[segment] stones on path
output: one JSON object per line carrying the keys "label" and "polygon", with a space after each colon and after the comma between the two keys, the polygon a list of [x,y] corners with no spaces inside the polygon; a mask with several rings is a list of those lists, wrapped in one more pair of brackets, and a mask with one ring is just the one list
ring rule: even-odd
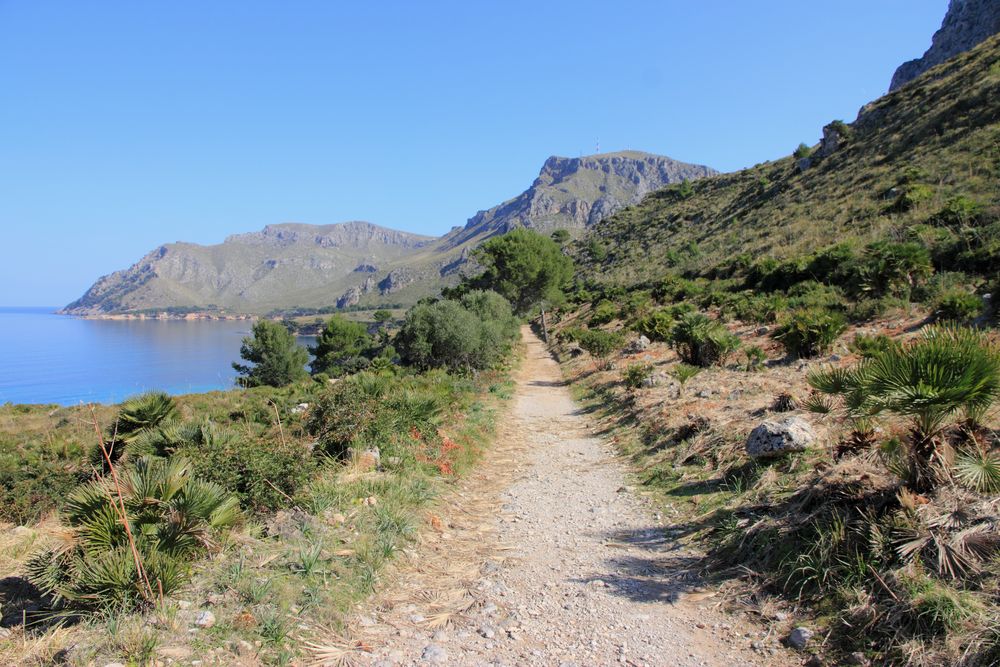
{"label": "stones on path", "polygon": [[789,645],[798,650],[804,650],[808,645],[814,634],[811,630],[803,626],[798,626],[790,634],[787,641]]}
{"label": "stones on path", "polygon": [[447,662],[448,658],[448,652],[442,647],[433,643],[428,645],[422,650],[421,659],[431,664],[443,664]]}

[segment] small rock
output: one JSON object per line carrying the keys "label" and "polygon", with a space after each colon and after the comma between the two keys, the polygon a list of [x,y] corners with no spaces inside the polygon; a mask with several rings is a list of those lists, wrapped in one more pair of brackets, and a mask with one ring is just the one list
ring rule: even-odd
{"label": "small rock", "polygon": [[478,634],[483,637],[487,639],[492,639],[495,637],[496,633],[493,627],[488,625],[482,625],[478,630]]}
{"label": "small rock", "polygon": [[443,630],[437,630],[432,636],[432,640],[436,642],[447,642],[449,638],[447,633]]}
{"label": "small rock", "polygon": [[816,435],[809,423],[801,417],[791,417],[781,422],[765,421],[755,428],[750,434],[745,444],[745,449],[750,458],[767,458],[780,456],[789,452],[803,451],[816,440]]}
{"label": "small rock", "polygon": [[0,640],[8,638],[12,633],[12,632],[9,628],[1,627],[0,628]]}
{"label": "small rock", "polygon": [[359,626],[368,628],[376,626],[376,621],[372,617],[364,615],[359,615],[357,621]]}
{"label": "small rock", "polygon": [[309,403],[301,403],[290,409],[290,414],[301,414],[307,411],[309,407]]}
{"label": "small rock", "polygon": [[831,362],[840,362],[842,357],[838,354],[834,354],[830,355],[829,360]]}
{"label": "small rock", "polygon": [[213,606],[217,606],[223,603],[225,599],[224,595],[220,593],[211,593],[206,596],[206,603]]}
{"label": "small rock", "polygon": [[756,334],[759,336],[764,336],[770,333],[770,328],[766,326],[761,326],[756,329]]}
{"label": "small rock", "polygon": [[780,611],[779,611],[774,614],[775,621],[776,620],[782,622],[788,619],[788,614],[784,612]]}
{"label": "small rock", "polygon": [[434,644],[429,644],[424,649],[421,655],[422,660],[435,664],[442,664],[446,662],[448,658],[446,650],[441,646]]}
{"label": "small rock", "polygon": [[377,447],[365,450],[358,455],[357,466],[363,471],[368,471],[377,469],[379,467],[381,458],[379,449]]}
{"label": "small rock", "polygon": [[212,611],[200,611],[195,618],[194,624],[200,628],[207,629],[212,627],[215,625],[216,619]]}
{"label": "small rock", "polygon": [[800,626],[794,629],[790,634],[788,638],[788,644],[798,650],[804,650],[813,636],[814,633],[806,627]]}
{"label": "small rock", "polygon": [[378,498],[374,496],[370,496],[363,499],[363,504],[367,506],[376,506],[378,503]]}
{"label": "small rock", "polygon": [[626,354],[636,354],[645,351],[650,346],[650,340],[645,335],[641,335],[640,337],[631,341],[627,346],[625,350]]}
{"label": "small rock", "polygon": [[863,652],[858,651],[852,653],[847,660],[847,664],[863,667],[867,667],[871,664],[870,661]]}

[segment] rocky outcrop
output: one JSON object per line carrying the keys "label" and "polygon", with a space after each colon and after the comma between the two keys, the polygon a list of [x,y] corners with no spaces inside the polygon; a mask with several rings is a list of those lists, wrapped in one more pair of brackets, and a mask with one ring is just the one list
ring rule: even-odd
{"label": "rocky outcrop", "polygon": [[622,208],[639,202],[650,192],[684,180],[694,180],[719,173],[709,167],[681,162],[662,156],[635,151],[626,151],[575,158],[551,157],[547,159],[532,186],[518,196],[488,210],[481,211],[469,219],[465,227],[445,237],[454,247],[484,234],[502,234],[519,227],[526,227],[546,232],[559,228],[581,230],[591,226]]}
{"label": "rocky outcrop", "polygon": [[897,69],[892,79],[889,90],[893,91],[908,83],[933,67],[942,63],[959,54],[969,50],[981,42],[1000,31],[1000,3],[995,0],[951,0],[949,7],[941,27],[933,36],[931,46],[921,58],[906,62]]}

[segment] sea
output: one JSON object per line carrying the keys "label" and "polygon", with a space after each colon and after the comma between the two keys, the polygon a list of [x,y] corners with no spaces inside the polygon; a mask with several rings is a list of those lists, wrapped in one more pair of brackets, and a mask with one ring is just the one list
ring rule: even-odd
{"label": "sea", "polygon": [[[234,388],[236,374],[231,365],[238,360],[242,338],[249,335],[252,321],[242,320],[92,320],[55,314],[56,307],[0,307],[0,403],[34,403],[68,405],[84,403],[116,403],[143,391],[160,390],[173,394],[191,393]],[[299,341],[305,345],[313,344],[315,338],[303,337]]]}

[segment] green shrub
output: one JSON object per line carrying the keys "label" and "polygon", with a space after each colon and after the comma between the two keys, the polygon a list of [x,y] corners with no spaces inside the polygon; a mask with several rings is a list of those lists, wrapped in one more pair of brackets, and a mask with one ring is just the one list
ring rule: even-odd
{"label": "green shrub", "polygon": [[836,339],[847,328],[846,320],[841,314],[821,309],[803,309],[793,313],[776,331],[774,336],[785,348],[787,353],[795,358],[813,357],[828,351]]}
{"label": "green shrub", "polygon": [[639,318],[633,328],[639,333],[646,336],[652,341],[659,341],[664,342],[668,340],[674,324],[674,318],[668,310],[663,309],[659,309]]}
{"label": "green shrub", "polygon": [[[146,431],[168,423],[175,418],[177,411],[174,399],[163,392],[149,392],[130,398],[122,403],[114,423],[109,429],[104,439],[105,448],[112,463],[117,462],[129,444]],[[104,452],[99,443],[95,443],[91,451],[90,460],[92,466],[103,471],[108,470]]]}
{"label": "green shrub", "polygon": [[599,326],[610,322],[615,319],[618,313],[618,307],[612,302],[605,299],[596,304],[593,309],[588,322],[592,326]]}
{"label": "green shrub", "polygon": [[858,333],[848,345],[849,349],[853,352],[864,358],[872,358],[892,349],[898,344],[885,334],[869,335]]}
{"label": "green shrub", "polygon": [[724,364],[728,357],[740,347],[739,338],[727,330],[724,325],[699,313],[687,313],[682,316],[675,325],[671,333],[671,345],[685,363],[703,367]]}
{"label": "green shrub", "polygon": [[955,227],[978,225],[985,210],[984,206],[979,202],[965,196],[960,195],[950,198],[934,219],[934,223],[941,225]]}
{"label": "green shrub", "polygon": [[287,504],[287,498],[295,494],[308,480],[317,466],[311,450],[293,441],[274,436],[270,429],[228,427],[205,420],[150,430],[130,444],[128,450],[130,457],[153,456],[170,458],[179,456],[189,460],[194,474],[200,478],[213,482],[236,494],[244,508],[260,511],[274,510]]}
{"label": "green shrub", "polygon": [[610,356],[622,348],[624,344],[624,338],[622,334],[615,332],[606,332],[598,329],[584,330],[579,334],[578,341],[581,347],[595,358],[600,361],[602,365],[606,366]]}
{"label": "green shrub", "polygon": [[[56,602],[83,609],[120,608],[151,605],[160,594],[170,594],[186,581],[190,559],[204,550],[206,542],[222,529],[234,524],[239,518],[237,499],[217,485],[197,479],[189,462],[179,457],[169,460],[146,457],[119,471],[120,484],[115,483],[110,476],[98,478],[78,488],[66,499],[63,517],[74,530],[63,544],[35,555],[27,566],[28,579]],[[134,551],[130,543],[129,533],[134,541]]]}
{"label": "green shrub", "polygon": [[636,389],[642,387],[645,380],[650,377],[653,367],[651,363],[639,363],[628,366],[623,373],[623,381],[626,387]]}
{"label": "green shrub", "polygon": [[799,159],[808,158],[813,152],[812,148],[803,142],[798,145],[793,154],[795,158]]}
{"label": "green shrub", "polygon": [[945,292],[936,299],[933,308],[933,315],[935,320],[942,321],[950,320],[960,322],[968,322],[979,316],[983,309],[982,299],[976,295],[960,289],[953,289]]}
{"label": "green shrub", "polygon": [[508,303],[499,295],[493,292],[476,290],[465,294],[460,301],[447,299],[430,303],[419,303],[408,311],[402,325],[393,342],[403,362],[422,370],[434,368],[448,368],[454,370],[481,370],[497,366],[506,358],[518,335],[518,326]]}
{"label": "green shrub", "polygon": [[754,372],[760,370],[768,358],[765,352],[760,346],[754,345],[744,348],[745,364],[745,370],[748,372]]}
{"label": "green shrub", "polygon": [[678,382],[680,386],[678,392],[679,396],[682,396],[687,382],[702,371],[701,367],[683,363],[678,363],[671,368],[670,373]]}
{"label": "green shrub", "polygon": [[373,341],[368,334],[366,326],[360,322],[352,321],[341,315],[335,315],[326,322],[317,339],[316,345],[309,350],[315,356],[310,366],[313,373],[324,373],[333,377],[338,377],[363,370],[367,365],[372,354]]}
{"label": "green shrub", "polygon": [[336,384],[319,399],[311,411],[308,426],[309,432],[315,435],[322,452],[342,460],[352,451],[378,448],[382,457],[395,456],[408,460],[413,458],[411,433],[416,432],[434,439],[444,411],[456,398],[455,380],[439,371],[421,376],[393,377],[362,373]]}

